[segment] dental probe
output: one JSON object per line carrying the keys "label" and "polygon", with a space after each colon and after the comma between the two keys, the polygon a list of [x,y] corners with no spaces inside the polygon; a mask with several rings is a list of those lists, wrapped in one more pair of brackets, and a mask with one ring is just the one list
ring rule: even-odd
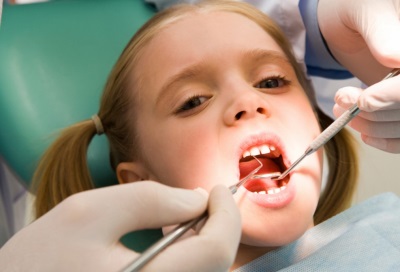
{"label": "dental probe", "polygon": [[[197,224],[202,220],[206,218],[208,214],[205,212],[199,217],[182,224],[178,226],[172,231],[166,235],[146,250],[139,256],[130,264],[121,271],[123,272],[129,272],[138,271],[153,258],[159,253],[193,227]],[[237,183],[229,187],[228,187],[233,195],[237,192],[238,188],[244,184],[247,180],[251,178],[260,170],[263,165],[257,158],[253,156],[253,157],[260,165],[243,178]],[[267,178],[272,177],[279,176],[280,173],[271,173],[271,175],[265,174],[264,173],[263,178]]]}
{"label": "dental probe", "polygon": [[[280,180],[284,178],[307,156],[313,153],[328,142],[334,136],[348,123],[356,116],[357,116],[360,111],[358,107],[357,103],[356,103],[346,111],[329,126],[312,142],[300,158],[299,158],[285,171],[277,178],[271,178],[274,180]],[[383,77],[382,81],[388,79],[397,75],[400,73],[400,68],[394,68],[384,79]]]}

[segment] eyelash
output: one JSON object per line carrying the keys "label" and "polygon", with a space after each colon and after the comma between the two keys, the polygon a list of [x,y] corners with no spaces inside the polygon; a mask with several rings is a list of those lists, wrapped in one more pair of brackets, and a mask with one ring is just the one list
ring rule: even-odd
{"label": "eyelash", "polygon": [[[181,113],[188,112],[204,104],[210,97],[203,95],[194,95],[185,100],[185,101],[175,112],[175,114],[179,114]],[[188,105],[189,103],[193,103],[197,99],[202,99],[200,98],[204,98],[207,100],[203,101],[200,101],[200,104],[192,105]],[[186,108],[187,106],[188,106],[192,108]],[[190,106],[194,106],[192,107]]]}
{"label": "eyelash", "polygon": [[[292,82],[291,81],[286,79],[284,76],[278,75],[276,76],[269,76],[262,79],[255,84],[254,87],[263,89],[267,89],[280,88],[288,85]],[[278,81],[278,86],[264,87],[258,87],[258,85],[259,85],[263,82],[271,81],[272,80],[277,80],[282,81],[279,83]]]}

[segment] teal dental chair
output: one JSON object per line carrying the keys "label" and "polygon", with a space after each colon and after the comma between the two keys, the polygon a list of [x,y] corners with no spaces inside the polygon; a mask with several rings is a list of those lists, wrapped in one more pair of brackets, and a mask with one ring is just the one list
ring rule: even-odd
{"label": "teal dental chair", "polygon": [[[60,129],[81,120],[89,118],[97,112],[103,86],[114,63],[131,37],[156,11],[153,7],[141,0],[65,0],[25,5],[4,6],[2,22],[0,29],[0,155],[21,181],[29,188],[33,172],[40,156],[51,142],[54,136]],[[95,136],[89,148],[88,161],[97,188],[117,183],[109,164],[108,148],[105,136]],[[148,230],[127,235],[121,240],[129,247],[139,251],[143,250],[160,237],[160,230]]]}

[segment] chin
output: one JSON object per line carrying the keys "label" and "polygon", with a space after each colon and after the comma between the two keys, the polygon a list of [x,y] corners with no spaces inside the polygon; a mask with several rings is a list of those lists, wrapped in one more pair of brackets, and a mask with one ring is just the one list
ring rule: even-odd
{"label": "chin", "polygon": [[306,232],[308,228],[300,229],[293,230],[289,232],[286,231],[282,233],[270,233],[262,235],[248,235],[244,233],[242,235],[241,243],[251,246],[262,247],[278,247],[287,245],[297,240]]}
{"label": "chin", "polygon": [[287,207],[287,209],[271,210],[260,213],[255,212],[251,213],[247,210],[247,213],[242,210],[242,235],[241,242],[248,245],[262,247],[274,247],[283,246],[291,243],[300,238],[306,231],[314,226],[313,216],[316,207],[313,202],[309,202],[308,205],[293,210]]}

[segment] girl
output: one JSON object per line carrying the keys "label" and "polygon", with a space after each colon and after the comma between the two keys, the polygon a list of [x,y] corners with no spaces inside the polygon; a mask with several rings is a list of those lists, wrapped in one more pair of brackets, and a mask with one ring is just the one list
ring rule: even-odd
{"label": "girl", "polygon": [[[153,180],[173,187],[190,188],[200,187],[209,190],[217,184],[232,185],[258,165],[252,156],[257,156],[264,166],[258,173],[282,172],[301,154],[312,140],[332,121],[317,108],[311,87],[294,57],[289,44],[278,27],[265,15],[245,3],[226,1],[210,1],[194,5],[177,6],[158,14],[142,27],[131,40],[116,63],[106,84],[98,114],[65,130],[44,155],[35,174],[35,183],[37,187],[36,216],[41,216],[71,194],[94,188],[86,163],[86,152],[91,139],[96,134],[105,133],[109,139],[111,162],[120,183]],[[355,187],[357,174],[357,160],[350,135],[343,129],[325,147],[329,168],[327,184],[321,195],[322,166],[323,158],[321,150],[308,157],[283,181],[252,179],[234,196],[242,214],[242,237],[237,256],[232,268],[239,267],[276,248],[293,242],[316,224],[326,220],[349,207]]]}

